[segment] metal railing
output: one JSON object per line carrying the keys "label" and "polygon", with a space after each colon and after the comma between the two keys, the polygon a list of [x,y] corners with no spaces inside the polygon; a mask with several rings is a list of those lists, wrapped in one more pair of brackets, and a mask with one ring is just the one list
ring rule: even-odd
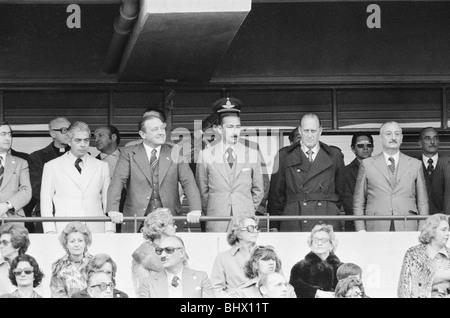
{"label": "metal railing", "polygon": [[[264,215],[257,215],[257,218],[261,221],[266,220],[267,232],[270,232],[270,221],[311,221],[315,220],[328,221],[350,221],[354,220],[373,221],[400,220],[406,222],[416,220],[425,220],[429,215],[421,215],[371,216],[354,216],[344,215],[340,216],[336,215],[325,215],[291,216],[282,216],[266,214]],[[111,218],[104,216],[100,217],[5,217],[0,218],[2,225],[6,222],[18,222],[22,223],[35,222],[70,222],[74,221],[87,222],[109,222]],[[137,232],[138,227],[138,223],[143,221],[147,218],[144,216],[135,216],[133,217],[124,217],[124,223],[133,222],[135,232]],[[228,221],[232,219],[232,216],[217,217],[207,216],[201,216],[199,221]],[[186,221],[187,217],[185,216],[174,216],[174,221]],[[186,222],[185,222],[185,224],[191,224]]]}

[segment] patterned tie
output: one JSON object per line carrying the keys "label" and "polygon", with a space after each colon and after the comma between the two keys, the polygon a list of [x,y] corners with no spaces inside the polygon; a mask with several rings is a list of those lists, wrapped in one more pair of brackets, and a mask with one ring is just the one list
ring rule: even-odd
{"label": "patterned tie", "polygon": [[171,282],[171,285],[174,287],[176,287],[180,284],[178,283],[179,279],[177,276],[174,276]]}
{"label": "patterned tie", "polygon": [[428,161],[427,171],[429,176],[431,176],[432,175],[434,171],[433,162],[434,162],[433,159],[429,158]]}
{"label": "patterned tie", "polygon": [[80,164],[82,161],[82,159],[81,158],[77,158],[75,162],[75,166],[79,173],[81,174],[82,169],[80,165]]}
{"label": "patterned tie", "polygon": [[228,148],[227,150],[228,156],[227,161],[230,167],[231,168],[232,168],[235,161],[234,157],[233,156],[233,152],[232,148]]}
{"label": "patterned tie", "polygon": [[157,151],[156,149],[152,149],[151,154],[150,163],[151,173],[153,174],[154,171],[157,163],[157,157],[156,155]]}
{"label": "patterned tie", "polygon": [[390,171],[393,175],[395,172],[395,161],[393,157],[389,157],[388,160],[392,163],[388,166]]}
{"label": "patterned tie", "polygon": [[0,185],[2,184],[4,172],[4,168],[3,164],[2,160],[3,162],[3,157],[0,157]]}
{"label": "patterned tie", "polygon": [[308,156],[308,159],[311,164],[313,162],[313,158],[312,156],[314,152],[312,150],[308,150],[307,152]]}

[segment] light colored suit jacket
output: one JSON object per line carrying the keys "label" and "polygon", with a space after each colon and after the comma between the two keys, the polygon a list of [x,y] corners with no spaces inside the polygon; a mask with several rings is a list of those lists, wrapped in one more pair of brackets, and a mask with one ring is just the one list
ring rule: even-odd
{"label": "light colored suit jacket", "polygon": [[[202,271],[193,270],[185,267],[182,273],[183,298],[216,298],[210,281],[206,273]],[[143,282],[140,289],[139,296],[141,298],[169,298],[168,289],[168,284],[166,272],[163,270],[147,278]]]}
{"label": "light colored suit jacket", "polygon": [[[422,163],[418,160],[400,153],[399,162],[397,168],[396,180],[392,183],[383,153],[381,153],[363,160],[360,167],[355,187],[353,207],[354,215],[412,215],[417,214],[424,215],[428,215],[428,197],[425,179],[423,173]],[[391,221],[355,221],[355,226],[357,231],[365,229],[366,226],[368,231],[389,231],[390,227]],[[406,221],[401,220],[394,221],[395,231],[418,231],[418,221]]]}
{"label": "light colored suit jacket", "polygon": [[[202,212],[208,216],[230,216],[232,211],[232,216],[241,215],[254,215],[264,195],[264,187],[260,160],[258,150],[250,148],[239,142],[236,145],[236,150],[234,177],[225,156],[221,141],[214,146],[206,148],[200,153],[196,170],[196,180],[199,188],[202,201]],[[206,231],[225,232],[227,228],[228,222],[213,222],[209,221],[206,225]]]}
{"label": "light colored suit jacket", "polygon": [[5,164],[3,180],[0,189],[0,202],[4,202],[8,201],[13,205],[14,209],[7,212],[8,216],[26,216],[22,208],[27,205],[31,198],[31,187],[29,173],[29,169],[27,161],[11,155],[7,152],[5,159]]}
{"label": "light colored suit jacket", "polygon": [[[126,185],[127,195],[123,211],[121,211],[125,217],[134,216],[144,216],[147,209],[152,191],[152,182],[149,159],[146,152],[143,143],[137,145],[123,148],[118,162],[115,169],[111,184],[108,190],[107,211],[119,211],[120,197],[123,186]],[[189,204],[190,211],[197,210],[201,210],[201,204],[200,195],[192,172],[189,166],[179,154],[179,148],[165,144],[161,146],[161,152],[158,159],[159,185],[159,193],[163,207],[170,209],[174,215],[182,213],[178,183],[180,182]],[[122,227],[122,232],[134,232],[133,222],[125,222]]]}
{"label": "light colored suit jacket", "polygon": [[[81,175],[76,169],[68,151],[67,153],[46,163],[44,167],[41,188],[41,216],[50,218],[53,214],[53,204],[55,208],[55,217],[62,217],[105,216],[105,211],[107,194],[107,190],[110,183],[110,177],[108,164],[97,159],[89,155],[86,156],[86,161],[82,170]],[[107,231],[115,231],[115,225],[110,222],[87,222],[86,224],[92,232],[103,233]],[[54,231],[61,232],[68,223],[66,222],[43,222],[44,233]]]}

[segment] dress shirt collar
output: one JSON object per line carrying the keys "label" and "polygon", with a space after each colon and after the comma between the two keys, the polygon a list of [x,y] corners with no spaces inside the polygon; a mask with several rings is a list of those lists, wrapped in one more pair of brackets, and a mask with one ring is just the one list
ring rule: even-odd
{"label": "dress shirt collar", "polygon": [[437,251],[429,244],[427,244],[427,248],[426,246],[428,256],[432,259],[434,259],[438,254],[442,254],[448,258],[450,259],[450,256],[449,256],[446,248],[444,247]]}
{"label": "dress shirt collar", "polygon": [[[313,152],[312,157],[314,161],[320,149],[320,144],[318,143],[311,149]],[[301,148],[307,158],[308,158],[308,154],[307,151],[310,150],[309,148],[304,145],[302,141],[300,141]]]}
{"label": "dress shirt collar", "polygon": [[155,149],[156,149],[156,156],[158,160],[160,155],[161,149],[161,145],[157,146],[159,147],[153,148],[145,144],[145,142],[143,142],[144,147],[148,157],[149,162],[150,161],[151,155],[152,150]]}
{"label": "dress shirt collar", "polygon": [[[78,157],[74,156],[70,150],[68,153],[68,155],[71,161],[73,161],[74,164],[75,162],[76,161]],[[83,156],[79,158],[82,159],[83,163],[83,165],[86,165],[87,154],[86,154]]]}
{"label": "dress shirt collar", "polygon": [[434,169],[435,169],[438,161],[438,154],[437,152],[434,156],[430,157],[426,157],[426,156],[422,154],[422,161],[425,167],[428,167],[428,161],[430,158],[434,161],[433,162],[432,164]]}
{"label": "dress shirt collar", "polygon": [[387,167],[388,166],[391,164],[391,161],[389,161],[389,157],[393,157],[395,161],[395,167],[397,168],[398,166],[400,154],[400,151],[397,152],[393,155],[389,155],[385,152],[383,150],[383,153]]}

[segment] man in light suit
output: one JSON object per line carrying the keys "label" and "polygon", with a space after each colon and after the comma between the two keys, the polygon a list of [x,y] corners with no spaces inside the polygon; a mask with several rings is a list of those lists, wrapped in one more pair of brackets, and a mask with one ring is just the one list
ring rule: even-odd
{"label": "man in light suit", "polygon": [[[218,128],[218,133],[222,136],[219,141],[201,151],[196,170],[196,178],[202,200],[202,211],[208,216],[217,216],[254,215],[264,196],[264,186],[258,150],[250,148],[240,136],[241,122],[238,114],[239,110],[233,109],[223,109]],[[206,232],[226,232],[229,221],[207,221],[206,226]]]}
{"label": "man in light suit", "polygon": [[191,269],[185,266],[188,260],[185,247],[182,239],[176,236],[169,236],[162,241],[159,247],[155,248],[156,254],[160,256],[164,270],[160,271],[149,277],[145,278],[141,286],[139,293],[139,298],[216,298],[210,281],[206,272]]}
{"label": "man in light suit", "polygon": [[0,121],[0,217],[17,216],[26,217],[22,207],[27,205],[31,198],[31,189],[28,164],[26,160],[10,155],[9,151],[12,145],[12,132],[11,128],[7,122]]}
{"label": "man in light suit", "polygon": [[[63,155],[46,163],[44,167],[41,188],[41,217],[64,217],[105,216],[107,190],[110,183],[110,177],[108,164],[92,157],[87,153],[90,141],[90,130],[87,124],[83,122],[75,122],[70,126],[68,131],[70,151]],[[86,224],[92,232],[102,233],[115,231],[115,226],[110,222],[87,222]],[[43,222],[44,233],[58,233],[62,231],[68,222]]]}
{"label": "man in light suit", "polygon": [[[156,208],[163,207],[170,209],[174,215],[182,213],[178,183],[179,181],[187,198],[190,210],[187,216],[189,222],[198,222],[201,212],[201,204],[200,195],[193,175],[186,160],[180,156],[180,151],[179,147],[166,144],[166,125],[159,117],[151,115],[142,118],[139,124],[139,133],[144,142],[140,144],[123,148],[113,176],[111,184],[108,190],[107,211],[109,216],[114,223],[123,223],[123,216],[145,216]],[[126,184],[127,190],[127,196],[123,211],[119,210],[121,191]],[[122,231],[127,233],[134,232],[133,222],[126,222],[122,227]]]}
{"label": "man in light suit", "polygon": [[[382,144],[383,152],[372,157],[364,159],[361,163],[355,187],[353,209],[355,216],[362,215],[428,215],[428,195],[421,162],[414,158],[404,155],[399,149],[402,142],[402,130],[398,123],[391,121],[383,124],[380,129],[380,137]],[[366,230],[371,231],[418,231],[418,222],[413,220],[405,222],[401,220],[391,221],[368,221],[356,220],[355,225],[356,231]]]}

